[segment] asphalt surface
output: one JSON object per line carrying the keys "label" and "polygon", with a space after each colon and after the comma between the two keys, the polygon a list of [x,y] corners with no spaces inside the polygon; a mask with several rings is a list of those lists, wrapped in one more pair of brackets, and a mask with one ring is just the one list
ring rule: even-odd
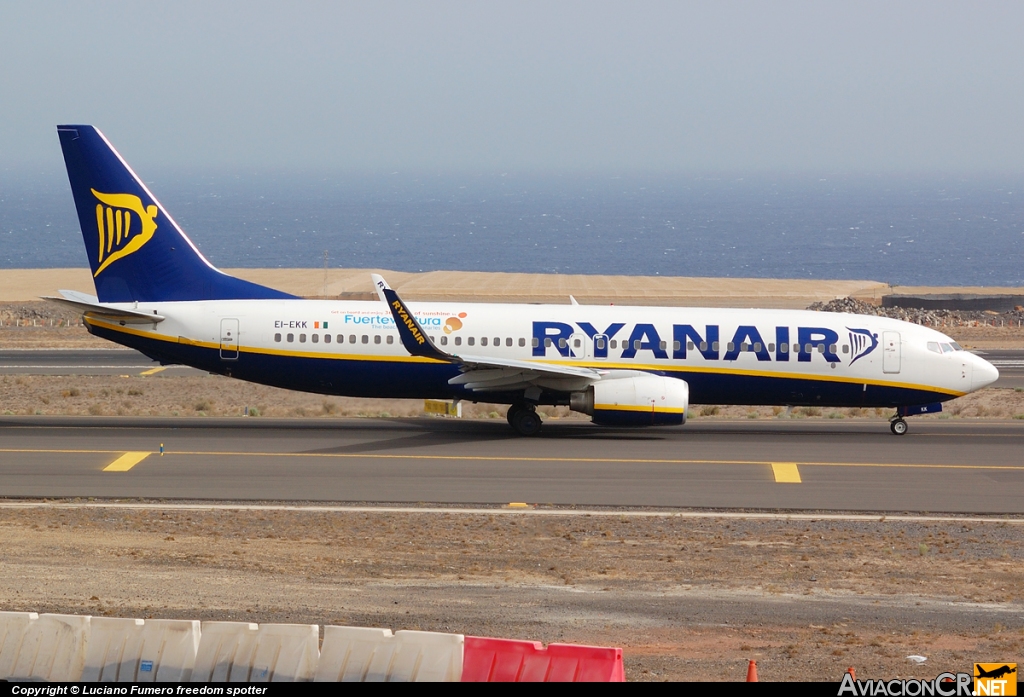
{"label": "asphalt surface", "polygon": [[1024,422],[913,421],[906,437],[892,436],[884,421],[828,421],[694,422],[674,429],[608,430],[582,422],[548,422],[539,438],[516,437],[503,422],[436,419],[309,419],[305,420],[78,417],[3,417],[0,421],[0,497],[130,497],[182,499],[484,504],[528,503],[601,506],[634,506],[899,512],[1024,513]]}
{"label": "asphalt surface", "polygon": [[[162,366],[136,351],[128,349],[75,349],[61,350],[39,349],[2,349],[0,353],[0,374],[69,375],[108,375],[137,374],[155,370],[165,375],[199,375],[203,372],[184,366]],[[1000,378],[993,387],[1024,388],[1024,350],[979,350],[974,352],[991,362],[1000,370]]]}

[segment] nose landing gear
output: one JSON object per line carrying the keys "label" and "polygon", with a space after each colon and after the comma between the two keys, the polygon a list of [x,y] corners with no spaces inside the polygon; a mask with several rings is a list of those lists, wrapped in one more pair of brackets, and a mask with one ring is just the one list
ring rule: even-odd
{"label": "nose landing gear", "polygon": [[893,434],[902,436],[908,431],[908,424],[901,416],[897,415],[890,419],[890,428]]}

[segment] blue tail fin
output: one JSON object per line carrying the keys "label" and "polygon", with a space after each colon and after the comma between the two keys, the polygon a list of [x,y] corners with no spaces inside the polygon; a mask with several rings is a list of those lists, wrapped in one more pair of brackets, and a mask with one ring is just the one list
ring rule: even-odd
{"label": "blue tail fin", "polygon": [[227,299],[280,299],[294,296],[224,274],[208,262],[101,133],[90,125],[62,125],[57,127],[98,297],[101,302],[148,302]]}

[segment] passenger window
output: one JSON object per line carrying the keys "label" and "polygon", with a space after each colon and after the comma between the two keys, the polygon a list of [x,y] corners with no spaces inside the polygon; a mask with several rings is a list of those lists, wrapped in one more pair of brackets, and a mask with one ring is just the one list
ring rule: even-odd
{"label": "passenger window", "polygon": [[319,343],[319,335],[314,333],[311,337],[312,343]]}
{"label": "passenger window", "polygon": [[374,335],[374,344],[380,344],[381,342],[381,335]]}
{"label": "passenger window", "polygon": [[462,338],[458,336],[454,338],[454,342],[456,346],[460,346],[462,342]]}
{"label": "passenger window", "polygon": [[501,345],[501,341],[499,337],[495,337],[493,341],[493,346],[499,346]]}
{"label": "passenger window", "polygon": [[288,343],[294,342],[294,334],[289,333],[286,338]]}
{"label": "passenger window", "polygon": [[667,347],[667,342],[665,341],[660,341],[659,346],[660,350],[665,350]]}
{"label": "passenger window", "polygon": [[349,338],[349,343],[354,344],[358,341],[356,335],[350,335]]}
{"label": "passenger window", "polygon": [[611,340],[610,341],[610,347],[613,349],[617,348],[617,340],[613,339]]}
{"label": "passenger window", "polygon": [[775,344],[773,343],[769,343],[767,349],[770,352],[774,352],[775,350]]}
{"label": "passenger window", "polygon": [[[681,346],[681,342],[677,341],[673,341],[673,351],[677,351],[680,350]],[[692,349],[692,341],[691,344],[690,348]]]}
{"label": "passenger window", "polygon": [[687,344],[687,350],[692,351],[695,349],[695,343],[692,341],[688,341]]}
{"label": "passenger window", "polygon": [[760,342],[755,342],[754,345],[754,349],[753,347],[754,352],[760,352],[762,348],[762,346]]}
{"label": "passenger window", "polygon": [[580,339],[575,339],[573,343],[573,347],[575,348],[579,348],[581,347],[581,343]]}
{"label": "passenger window", "polygon": [[301,343],[305,343],[306,341],[306,335],[304,334],[299,334],[299,342]]}
{"label": "passenger window", "polygon": [[849,353],[849,345],[844,344],[842,347],[842,353],[845,354]]}
{"label": "passenger window", "polygon": [[606,346],[606,340],[603,338],[598,338],[595,343],[595,347],[598,349],[604,350]]}
{"label": "passenger window", "polygon": [[[707,342],[701,342],[700,345],[700,351],[707,351]],[[717,344],[714,349],[715,350],[717,350]],[[692,348],[692,344],[691,342],[691,346]]]}
{"label": "passenger window", "polygon": [[822,354],[825,352],[825,345],[820,343],[817,347],[819,353]]}
{"label": "passenger window", "polygon": [[488,344],[488,338],[486,337],[482,337],[481,340],[481,346],[487,346]]}
{"label": "passenger window", "polygon": [[712,343],[712,349],[714,352],[718,352],[720,347],[720,342],[716,341]]}
{"label": "passenger window", "polygon": [[388,335],[386,339],[386,343],[390,345],[390,344],[394,344],[394,335]]}
{"label": "passenger window", "polygon": [[519,340],[518,345],[521,347],[525,347],[525,338],[520,337]]}
{"label": "passenger window", "polygon": [[470,346],[474,346],[475,342],[475,338],[473,337],[468,337],[467,340],[467,344]]}
{"label": "passenger window", "polygon": [[336,338],[337,339],[337,343],[342,344],[344,344],[344,335],[343,335],[338,334]]}
{"label": "passenger window", "polygon": [[790,344],[786,343],[785,344],[781,344],[779,345],[779,349],[781,353],[785,354],[789,353],[789,345]]}
{"label": "passenger window", "polygon": [[735,343],[733,342],[728,342],[727,347],[727,352],[731,352],[735,350]]}
{"label": "passenger window", "polygon": [[808,344],[805,345],[805,353],[811,353],[813,349],[812,345],[808,343]]}
{"label": "passenger window", "polygon": [[641,344],[642,344],[641,340],[634,340],[634,350],[638,350],[641,348]]}
{"label": "passenger window", "polygon": [[559,348],[566,348],[567,346],[567,341],[563,338],[559,338],[558,340],[558,344]]}
{"label": "passenger window", "polygon": [[282,340],[282,336],[280,333],[276,333],[274,337],[274,341],[277,342],[281,342]]}
{"label": "passenger window", "polygon": [[332,338],[330,334],[325,334],[324,337],[324,343],[331,343]]}
{"label": "passenger window", "polygon": [[368,344],[369,340],[368,335],[362,335],[361,338],[361,343],[364,344]]}
{"label": "passenger window", "polygon": [[833,354],[835,354],[837,350],[837,345],[832,343],[829,347],[829,352]]}
{"label": "passenger window", "polygon": [[443,346],[448,344],[448,337],[446,336],[441,336],[440,339],[440,344]]}
{"label": "passenger window", "polygon": [[513,345],[513,340],[511,337],[507,337],[509,338],[506,338],[506,346],[508,347],[512,347]]}

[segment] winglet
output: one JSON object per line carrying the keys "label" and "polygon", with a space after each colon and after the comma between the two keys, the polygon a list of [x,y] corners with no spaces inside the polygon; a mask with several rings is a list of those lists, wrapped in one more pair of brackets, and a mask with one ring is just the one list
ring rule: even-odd
{"label": "winglet", "polygon": [[425,357],[447,362],[453,362],[454,358],[436,347],[412,313],[394,290],[390,288],[384,279],[378,274],[371,275],[376,290],[381,300],[386,303],[393,316],[403,345],[411,355]]}

